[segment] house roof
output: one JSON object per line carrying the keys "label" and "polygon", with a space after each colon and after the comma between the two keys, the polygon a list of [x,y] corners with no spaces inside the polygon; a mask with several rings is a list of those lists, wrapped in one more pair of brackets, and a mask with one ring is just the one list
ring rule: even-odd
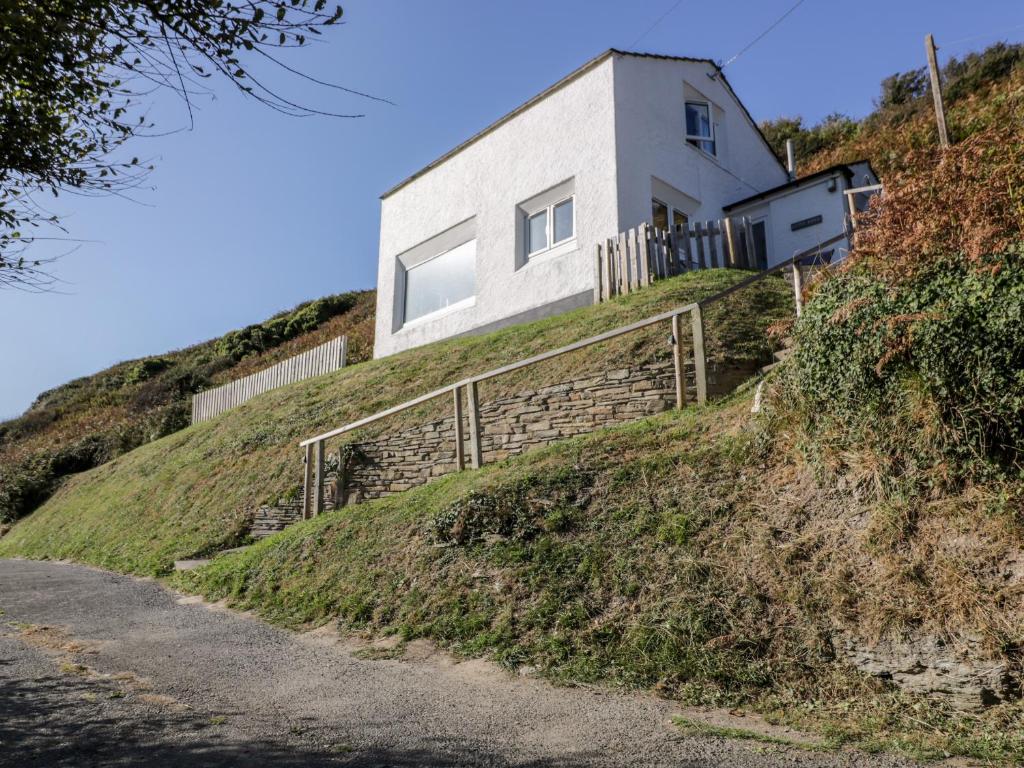
{"label": "house roof", "polygon": [[766,146],[782,168],[782,162],[775,154],[767,140],[745,106],[735,93],[718,64],[711,59],[628,51],[610,48],[587,62],[558,81],[419,170],[383,193],[380,197],[384,199],[454,156],[555,92],[559,90],[614,56],[626,56],[674,61],[681,61],[707,64],[714,69],[716,78],[720,79],[742,110]]}
{"label": "house roof", "polygon": [[847,177],[848,181],[853,179],[855,172],[851,166],[867,162],[870,170],[870,163],[866,160],[859,160],[852,163],[837,164],[747,197],[733,202],[723,206],[723,211],[728,212],[741,207],[799,188],[804,185],[819,181],[837,173],[841,173]]}

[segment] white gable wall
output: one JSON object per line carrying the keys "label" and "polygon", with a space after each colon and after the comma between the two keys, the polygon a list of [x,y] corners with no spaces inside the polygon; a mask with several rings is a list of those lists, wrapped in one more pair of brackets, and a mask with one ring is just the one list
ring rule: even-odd
{"label": "white gable wall", "polygon": [[[617,230],[613,70],[613,58],[607,59],[382,199],[375,358],[477,329],[558,302],[588,303],[595,275],[593,244]],[[476,231],[476,298],[448,311],[402,325],[400,256],[421,258],[414,249],[457,225]],[[521,247],[517,205],[571,179],[575,191],[576,245],[523,265],[518,257]]]}
{"label": "white gable wall", "polygon": [[[629,228],[651,219],[651,196],[676,198],[662,201],[685,211],[693,220],[720,219],[723,205],[785,182],[788,177],[725,84],[707,77],[714,69],[706,62],[677,61],[628,55],[615,57],[615,90],[619,215],[621,227]],[[702,97],[713,104],[716,126],[717,157],[713,158],[685,141],[685,100]],[[608,229],[606,238],[616,234]]]}

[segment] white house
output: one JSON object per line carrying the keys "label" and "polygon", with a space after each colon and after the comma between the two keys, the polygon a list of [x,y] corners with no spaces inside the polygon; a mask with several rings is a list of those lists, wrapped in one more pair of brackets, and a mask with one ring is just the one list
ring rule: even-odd
{"label": "white house", "polygon": [[870,169],[835,169],[794,183],[717,66],[711,60],[606,51],[382,195],[375,352],[376,358],[451,336],[480,332],[564,311],[593,302],[596,243],[648,220],[660,226],[731,215],[748,215],[755,219],[755,243],[767,264],[792,255],[801,243],[842,232],[844,189],[859,184]]}

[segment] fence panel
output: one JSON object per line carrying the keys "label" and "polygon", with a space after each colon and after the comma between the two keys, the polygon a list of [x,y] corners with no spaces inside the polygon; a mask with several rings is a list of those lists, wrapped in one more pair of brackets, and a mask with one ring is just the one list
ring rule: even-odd
{"label": "fence panel", "polygon": [[595,301],[605,301],[616,295],[628,294],[659,279],[674,276],[693,269],[722,268],[758,268],[757,260],[750,251],[753,241],[749,219],[727,219],[677,225],[671,230],[660,230],[646,223],[597,245]]}
{"label": "fence panel", "polygon": [[204,421],[233,408],[260,394],[282,386],[343,368],[347,362],[347,336],[341,336],[293,357],[250,375],[209,390],[194,394],[192,400],[192,424]]}

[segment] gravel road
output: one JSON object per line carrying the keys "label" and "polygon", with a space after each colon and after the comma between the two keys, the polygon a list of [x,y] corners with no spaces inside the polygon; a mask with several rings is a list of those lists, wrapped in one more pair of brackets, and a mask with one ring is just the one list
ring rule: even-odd
{"label": "gravel road", "polygon": [[705,768],[873,766],[879,768],[910,765],[894,758],[845,753],[833,755],[743,741],[684,736],[670,723],[674,705],[656,698],[583,688],[556,688],[536,679],[513,676],[483,662],[456,663],[419,645],[401,659],[370,659],[330,633],[290,634],[247,616],[197,603],[151,582],[66,564],[0,559],[0,766],[280,766],[667,766]]}

